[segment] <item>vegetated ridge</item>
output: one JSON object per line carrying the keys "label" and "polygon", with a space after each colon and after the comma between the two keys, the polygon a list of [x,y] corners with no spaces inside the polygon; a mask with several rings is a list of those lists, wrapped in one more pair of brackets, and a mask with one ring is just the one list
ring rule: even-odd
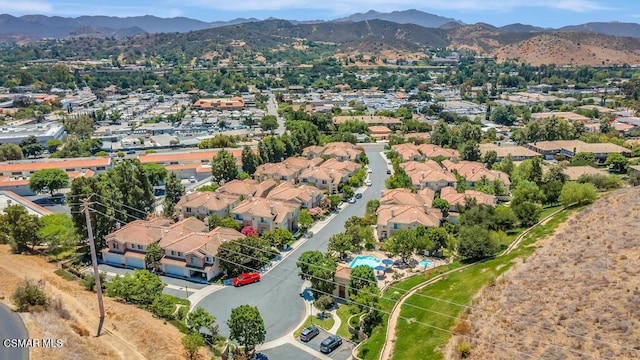
{"label": "vegetated ridge", "polygon": [[636,201],[640,195],[640,187],[619,190],[597,201],[562,224],[556,233],[536,244],[541,247],[525,262],[517,264],[477,296],[467,318],[469,327],[464,332],[465,336],[450,340],[447,359],[459,359],[460,342],[470,343],[470,355],[467,359],[504,359],[525,358],[520,354],[494,348],[487,344],[497,344],[537,358],[550,359],[638,359],[640,355],[640,269],[640,204]]}

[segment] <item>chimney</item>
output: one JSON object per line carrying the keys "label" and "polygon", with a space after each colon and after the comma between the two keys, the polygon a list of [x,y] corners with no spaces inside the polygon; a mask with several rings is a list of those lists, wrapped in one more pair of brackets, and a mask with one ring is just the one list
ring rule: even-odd
{"label": "chimney", "polygon": [[391,218],[395,217],[395,208],[391,208],[390,212],[391,214]]}
{"label": "chimney", "polygon": [[119,230],[121,227],[121,223],[120,222],[116,222],[116,230]]}
{"label": "chimney", "polygon": [[427,212],[428,214],[428,205],[427,203],[423,203],[423,207],[425,215]]}
{"label": "chimney", "polygon": [[215,195],[216,199],[220,199],[220,194],[219,189],[216,189],[215,191]]}
{"label": "chimney", "polygon": [[272,204],[269,206],[270,212],[272,215],[276,215],[276,213],[275,208],[273,204]]}
{"label": "chimney", "polygon": [[184,213],[183,215],[182,213],[178,215],[178,221],[180,221],[184,220]]}

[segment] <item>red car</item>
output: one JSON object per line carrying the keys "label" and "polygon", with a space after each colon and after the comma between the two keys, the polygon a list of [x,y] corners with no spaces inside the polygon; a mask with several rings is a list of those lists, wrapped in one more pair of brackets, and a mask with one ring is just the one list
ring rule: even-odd
{"label": "red car", "polygon": [[260,274],[256,273],[244,273],[233,279],[233,285],[237,287],[249,284],[260,281]]}

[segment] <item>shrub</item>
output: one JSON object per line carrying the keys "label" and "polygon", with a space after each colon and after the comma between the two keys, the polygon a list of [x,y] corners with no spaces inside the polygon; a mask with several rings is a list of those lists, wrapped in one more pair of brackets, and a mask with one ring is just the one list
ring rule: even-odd
{"label": "shrub", "polygon": [[471,349],[469,344],[467,342],[463,342],[459,344],[458,348],[458,352],[460,356],[460,357],[464,359],[469,357],[471,353]]}
{"label": "shrub", "polygon": [[66,280],[71,281],[76,280],[76,278],[74,275],[63,269],[58,269],[54,271],[55,274],[61,277]]}
{"label": "shrub", "polygon": [[612,175],[585,174],[584,174],[578,178],[577,183],[591,183],[596,186],[599,191],[603,191],[615,189],[622,187],[622,181],[618,176]]}
{"label": "shrub", "polygon": [[[93,275],[89,274],[85,275],[81,281],[81,284],[86,290],[91,291],[95,291],[95,279]],[[103,290],[105,286],[105,273],[101,271],[100,275],[100,279]]]}
{"label": "shrub", "polygon": [[39,308],[46,310],[48,306],[48,300],[45,292],[43,288],[44,283],[40,282],[36,283],[31,280],[25,279],[17,286],[12,295],[12,299],[17,308],[17,310],[21,312],[28,311],[34,311]]}
{"label": "shrub", "polygon": [[50,308],[54,310],[62,319],[68,320],[72,319],[72,317],[69,311],[63,306],[62,300],[61,298],[57,298],[50,302]]}

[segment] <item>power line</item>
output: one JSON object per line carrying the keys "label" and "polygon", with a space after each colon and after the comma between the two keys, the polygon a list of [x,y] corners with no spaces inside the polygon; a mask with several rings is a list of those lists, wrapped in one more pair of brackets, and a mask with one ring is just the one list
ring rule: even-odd
{"label": "power line", "polygon": [[[536,324],[521,320],[517,321],[522,323],[550,331],[562,333],[566,335],[573,336],[592,341],[629,350],[638,351],[640,350],[631,347],[596,339],[573,333]],[[416,295],[453,305],[488,312],[488,311],[457,303],[422,294],[414,293]],[[451,315],[445,314],[404,302],[402,305],[412,307],[424,311],[460,320],[464,320]],[[259,248],[239,242],[240,245],[269,254],[278,257],[280,253]],[[98,211],[94,211],[122,223],[127,224],[124,221]],[[230,250],[229,251],[249,257],[262,262],[268,261]],[[138,220],[144,220],[127,213],[114,209],[114,210]],[[587,356],[593,356],[571,349],[567,350]],[[389,289],[395,289],[406,292],[410,291],[395,287],[389,287]],[[387,298],[380,295],[380,298],[395,302],[395,299]],[[301,263],[319,268],[316,264],[301,262]],[[355,279],[370,282],[369,279],[354,277]],[[492,325],[476,321],[474,323],[487,326]],[[228,260],[224,260],[238,265],[244,268],[249,268],[243,265],[238,264]],[[554,346],[563,347],[562,345],[554,344],[547,344]],[[336,281],[321,280],[336,284]],[[150,227],[164,228],[160,226],[152,226]],[[93,202],[105,205],[99,202]],[[291,270],[290,266],[286,268]],[[318,277],[311,276],[320,279]]]}

